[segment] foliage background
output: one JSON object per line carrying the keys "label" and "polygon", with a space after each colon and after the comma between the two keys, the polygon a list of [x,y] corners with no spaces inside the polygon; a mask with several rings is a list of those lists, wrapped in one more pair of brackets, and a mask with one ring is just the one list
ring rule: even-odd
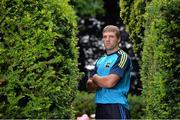
{"label": "foliage background", "polygon": [[144,90],[143,95],[145,99],[146,107],[145,111],[146,113],[146,117],[156,119],[158,118],[163,119],[169,118],[170,119],[178,118],[180,117],[178,112],[180,107],[178,101],[180,97],[178,94],[179,86],[178,87],[179,81],[180,66],[179,62],[180,56],[178,53],[178,49],[180,48],[180,38],[178,37],[180,33],[180,20],[178,14],[180,11],[180,3],[176,0],[169,1],[167,0],[159,1],[153,0],[146,8],[145,18],[146,22],[145,27],[145,36],[144,40],[145,40],[143,49],[142,58],[142,69],[141,73],[142,79],[144,83]]}
{"label": "foliage background", "polygon": [[0,118],[3,119],[24,119],[29,118],[38,119],[73,118],[74,114],[74,111],[71,104],[75,96],[76,96],[77,84],[80,74],[78,68],[78,51],[76,47],[77,43],[76,33],[77,35],[77,18],[72,8],[68,3],[68,0],[43,0],[39,1],[29,0],[1,0],[0,3],[0,77],[1,81],[0,94]]}
{"label": "foliage background", "polygon": [[[131,115],[133,119],[145,118],[152,119],[180,119],[179,108],[179,83],[180,65],[179,63],[180,57],[178,53],[180,45],[179,34],[180,36],[180,22],[179,20],[180,4],[178,0],[116,0],[86,0],[88,1],[80,0],[43,0],[39,1],[29,0],[1,0],[0,3],[0,119],[22,118],[53,119],[60,118],[64,119],[74,118],[74,114],[79,115],[85,113],[92,114],[94,111],[93,94],[86,93],[82,92],[77,94],[77,84],[80,77],[79,69],[87,74],[81,80],[87,80],[89,74],[96,59],[104,53],[104,49],[101,42],[101,31],[104,26],[108,24],[113,24],[120,27],[122,38],[122,48],[131,56],[135,70],[132,72],[131,91],[131,95],[137,95],[141,94],[141,82],[139,79],[139,67],[136,62],[138,61],[141,67],[140,71],[143,88],[142,96],[128,96],[131,107]],[[131,45],[128,42],[133,43],[134,52]],[[77,33],[79,38],[79,42],[77,42]],[[124,26],[129,34],[124,31]],[[77,43],[80,49],[78,53]],[[74,8],[77,11],[75,16]],[[118,6],[120,1],[120,11]],[[73,5],[74,10],[69,4]],[[84,109],[83,106],[89,106]]]}
{"label": "foliage background", "polygon": [[[101,38],[101,31],[105,25],[112,24],[116,25],[120,28],[121,32],[121,48],[124,50],[131,56],[133,63],[134,68],[132,72],[131,89],[130,94],[131,92],[130,99],[132,102],[132,106],[136,106],[131,108],[132,115],[132,118],[140,118],[139,114],[140,116],[142,113],[143,115],[142,110],[143,103],[137,101],[142,98],[141,97],[137,97],[137,99],[135,96],[131,97],[131,95],[140,95],[141,93],[141,82],[139,79],[139,67],[136,59],[133,52],[132,47],[128,40],[128,33],[124,31],[124,27],[121,19],[119,15],[119,0],[95,0],[95,5],[93,5],[94,1],[92,0],[88,1],[80,0],[75,1],[76,0],[72,1],[72,5],[73,4],[75,9],[78,16],[78,25],[79,33],[78,35],[79,39],[79,43],[80,59],[79,57],[80,67],[79,65],[80,70],[86,73],[80,82],[80,86],[79,90],[84,92],[85,88],[85,85],[83,88],[83,86],[88,78],[88,76],[93,69],[92,66],[94,65],[95,61],[99,57],[103,54],[104,54],[104,49],[102,45]],[[77,113],[79,116],[87,112],[88,115],[96,113],[95,112],[94,108],[95,109],[93,97],[95,95],[82,92],[80,92],[75,99],[75,108],[78,112]],[[93,100],[93,102],[88,100]],[[133,102],[133,100],[135,101],[137,102]],[[139,110],[138,114],[137,110]]]}
{"label": "foliage background", "polygon": [[[82,91],[84,92],[78,92],[77,96],[73,102],[73,106],[74,106],[76,112],[76,116],[80,116],[84,114],[88,114],[86,115],[91,116],[93,114],[95,114],[95,94],[93,93],[89,93]],[[142,108],[146,107],[145,106],[143,99],[144,98],[135,95],[133,96],[134,95],[129,95],[128,97],[130,108],[131,119],[141,119],[141,117],[145,114]]]}
{"label": "foliage background", "polygon": [[141,79],[143,83],[143,94],[142,94],[145,105],[144,112],[146,113],[141,118],[156,119],[176,119],[180,118],[179,113],[179,95],[176,93],[179,93],[179,86],[178,88],[179,80],[179,56],[178,52],[180,44],[179,36],[180,28],[179,23],[180,23],[178,14],[180,10],[179,4],[179,0],[148,0],[144,1],[140,0],[136,0],[133,2],[121,0],[121,15],[124,21],[127,25],[127,29],[130,33],[130,39],[133,43],[136,54],[140,59],[141,73]]}

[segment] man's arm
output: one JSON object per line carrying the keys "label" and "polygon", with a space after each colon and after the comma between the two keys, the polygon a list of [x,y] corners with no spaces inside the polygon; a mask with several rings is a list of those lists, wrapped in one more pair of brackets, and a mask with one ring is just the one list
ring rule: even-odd
{"label": "man's arm", "polygon": [[86,87],[89,92],[94,92],[98,89],[101,88],[96,84],[95,84],[91,78],[89,79],[88,80],[86,84]]}
{"label": "man's arm", "polygon": [[128,54],[120,53],[123,54],[121,58],[120,56],[116,61],[112,68],[111,67],[110,74],[106,76],[104,76],[102,77],[96,74],[92,77],[92,79],[94,82],[95,83],[99,86],[102,87],[111,88],[115,86],[118,82],[118,81],[122,79],[124,75],[124,72],[126,69],[130,69],[130,66],[131,62],[128,56],[126,55]]}
{"label": "man's arm", "polygon": [[110,74],[107,76],[105,76],[101,77],[96,74],[92,77],[92,81],[96,84],[101,87],[111,88],[115,86],[118,82],[120,79],[120,77],[116,74]]}

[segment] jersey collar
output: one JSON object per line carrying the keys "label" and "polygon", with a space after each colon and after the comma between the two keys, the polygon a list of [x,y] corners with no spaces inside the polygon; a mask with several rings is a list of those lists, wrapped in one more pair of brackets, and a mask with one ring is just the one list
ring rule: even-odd
{"label": "jersey collar", "polygon": [[108,56],[109,56],[113,54],[115,54],[121,49],[119,48],[118,50],[110,54],[107,54],[107,51],[106,54]]}

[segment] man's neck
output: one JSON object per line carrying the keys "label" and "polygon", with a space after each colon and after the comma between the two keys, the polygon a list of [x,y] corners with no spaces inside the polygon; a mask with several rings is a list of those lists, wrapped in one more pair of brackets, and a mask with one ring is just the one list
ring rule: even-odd
{"label": "man's neck", "polygon": [[111,54],[119,50],[120,48],[119,47],[111,50],[106,50],[107,55],[108,54]]}

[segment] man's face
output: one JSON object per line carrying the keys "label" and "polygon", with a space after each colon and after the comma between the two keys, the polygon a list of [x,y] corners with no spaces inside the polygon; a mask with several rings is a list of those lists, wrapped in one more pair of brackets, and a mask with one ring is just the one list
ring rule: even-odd
{"label": "man's face", "polygon": [[104,32],[103,34],[103,38],[102,39],[106,50],[113,50],[118,48],[119,46],[119,41],[120,41],[117,37],[115,32]]}

